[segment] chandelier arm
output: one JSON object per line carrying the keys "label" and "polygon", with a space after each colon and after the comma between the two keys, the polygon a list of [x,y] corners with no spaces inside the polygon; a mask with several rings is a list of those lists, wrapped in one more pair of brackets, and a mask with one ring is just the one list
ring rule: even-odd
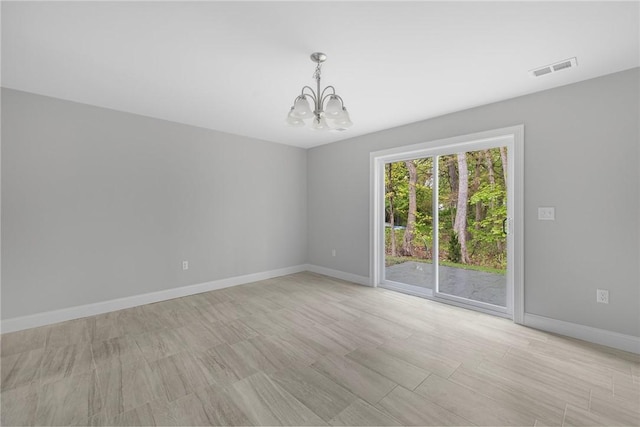
{"label": "chandelier arm", "polygon": [[[331,85],[326,87],[325,87],[322,92],[320,98],[324,101],[325,97],[326,99],[325,92],[329,89],[333,90],[332,91],[333,96],[334,95],[336,94],[335,88]],[[332,95],[331,94],[327,94],[330,95]]]}
{"label": "chandelier arm", "polygon": [[[318,98],[314,90],[309,86],[304,86],[302,89],[300,97],[301,96],[310,96],[314,101],[314,103],[317,103],[317,100]],[[312,93],[305,93],[305,89],[307,89]]]}

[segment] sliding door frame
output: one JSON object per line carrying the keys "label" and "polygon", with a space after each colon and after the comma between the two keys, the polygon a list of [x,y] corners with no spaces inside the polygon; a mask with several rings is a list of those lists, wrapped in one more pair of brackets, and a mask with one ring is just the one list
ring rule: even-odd
{"label": "sliding door frame", "polygon": [[[513,214],[509,221],[509,232],[513,234],[513,258],[510,278],[513,285],[511,299],[507,301],[507,307],[512,308],[513,322],[523,325],[524,315],[524,153],[524,125],[516,126],[442,139],[384,150],[370,153],[370,280],[372,286],[377,287],[383,283],[385,263],[384,220],[385,216],[384,203],[385,192],[384,177],[384,167],[386,163],[429,157],[437,156],[499,146],[508,146],[509,160],[507,174],[513,178],[513,188],[509,189],[508,197],[513,201]],[[396,288],[405,292],[451,304],[472,308],[479,311],[493,312],[479,307],[473,307],[453,299],[438,298],[434,293],[416,286],[394,286],[393,282],[385,282],[384,287],[392,289]]]}

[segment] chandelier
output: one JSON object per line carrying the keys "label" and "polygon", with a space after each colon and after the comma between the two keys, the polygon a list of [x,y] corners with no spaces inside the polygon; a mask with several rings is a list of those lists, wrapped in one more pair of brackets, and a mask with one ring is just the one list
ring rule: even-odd
{"label": "chandelier", "polygon": [[[321,69],[322,63],[326,61],[327,56],[324,53],[316,52],[311,55],[311,60],[317,64],[313,77],[316,81],[317,88],[315,92],[310,86],[304,86],[300,95],[296,97],[287,117],[286,122],[293,127],[301,127],[305,125],[305,120],[312,119],[310,124],[313,129],[322,131],[331,130],[344,131],[352,125],[349,115],[340,96],[336,94],[334,86],[328,86],[321,91]],[[311,109],[310,100],[313,100],[313,110]]]}

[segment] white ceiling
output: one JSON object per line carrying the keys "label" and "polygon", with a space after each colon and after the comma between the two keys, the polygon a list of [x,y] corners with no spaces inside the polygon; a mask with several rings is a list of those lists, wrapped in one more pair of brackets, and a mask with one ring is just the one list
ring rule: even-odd
{"label": "white ceiling", "polygon": [[[2,2],[2,86],[301,147],[312,147],[504,99],[559,86],[639,66],[639,2],[581,2],[161,2]],[[348,108],[355,126],[345,132],[318,133],[307,128],[288,128],[283,119],[303,85],[312,85],[314,66],[308,55],[317,50],[329,55],[323,69],[323,85],[334,85]],[[576,56],[579,67],[535,79],[529,76],[528,70]]]}

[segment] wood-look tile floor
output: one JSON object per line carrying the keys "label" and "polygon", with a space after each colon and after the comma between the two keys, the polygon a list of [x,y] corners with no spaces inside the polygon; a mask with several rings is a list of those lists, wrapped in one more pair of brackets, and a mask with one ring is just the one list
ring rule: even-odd
{"label": "wood-look tile floor", "polygon": [[1,425],[521,425],[640,425],[640,356],[521,327],[503,319],[381,289],[368,288],[310,273],[303,273],[9,334],[1,336]]}

